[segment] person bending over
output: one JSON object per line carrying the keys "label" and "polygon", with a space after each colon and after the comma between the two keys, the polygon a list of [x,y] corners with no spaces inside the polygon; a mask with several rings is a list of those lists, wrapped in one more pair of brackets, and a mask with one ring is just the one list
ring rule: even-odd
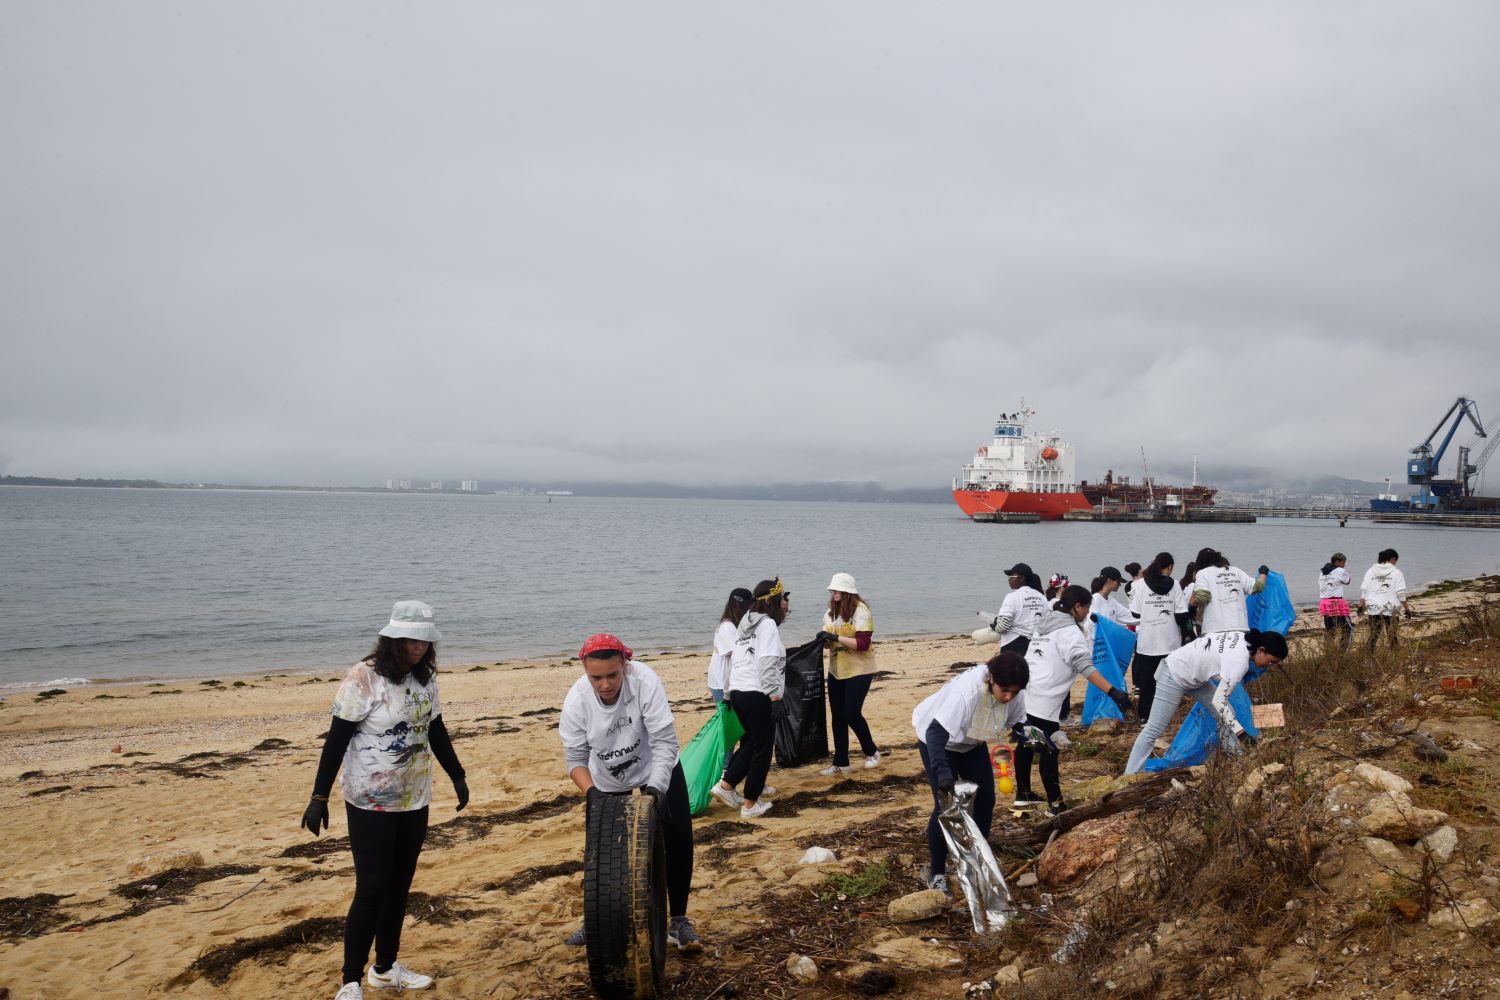
{"label": "person bending over", "polygon": [[1217,720],[1221,746],[1231,753],[1239,752],[1238,737],[1246,734],[1229,701],[1235,687],[1243,682],[1251,663],[1263,668],[1280,663],[1288,653],[1285,637],[1279,633],[1251,630],[1210,633],[1169,654],[1157,669],[1156,692],[1151,715],[1138,736],[1126,765],[1125,774],[1140,773],[1157,739],[1164,735],[1183,698],[1192,697]]}
{"label": "person bending over", "polygon": [[946,867],[949,851],[938,820],[943,794],[951,794],[958,779],[978,785],[971,807],[978,829],[987,837],[992,824],[995,798],[995,783],[986,740],[998,738],[1024,718],[1024,691],[1029,677],[1027,660],[1014,652],[1000,652],[984,664],[976,664],[952,679],[914,708],[912,723],[919,741],[919,751],[933,795],[934,807],[926,827],[930,862],[927,887],[948,893]]}
{"label": "person bending over", "polygon": [[[666,693],[658,676],[646,664],[632,660],[632,650],[614,635],[600,633],[587,638],[579,653],[584,673],[566,694],[558,726],[570,779],[587,795],[592,788],[603,794],[626,794],[637,790],[654,797],[664,834],[669,915],[668,942],[682,952],[698,952],[703,946],[687,914],[693,867],[693,839],[689,799],[684,773],[678,759],[679,746]],[[565,943],[574,946],[586,945],[585,929],[581,926]]]}

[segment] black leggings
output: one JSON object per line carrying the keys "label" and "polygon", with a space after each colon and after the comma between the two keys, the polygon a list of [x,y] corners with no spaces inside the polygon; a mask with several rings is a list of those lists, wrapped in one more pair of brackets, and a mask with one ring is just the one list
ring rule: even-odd
{"label": "black leggings", "polygon": [[759,801],[770,767],[774,741],[774,724],[771,698],[766,694],[755,691],[730,691],[729,696],[731,706],[745,731],[724,773],[723,782],[732,788],[743,782],[742,796],[748,801]]}
{"label": "black leggings", "polygon": [[1156,688],[1155,675],[1156,670],[1166,654],[1155,655],[1136,652],[1131,664],[1131,679],[1139,691],[1138,706],[1138,716],[1143,721],[1149,719]]}
{"label": "black leggings", "polygon": [[[1059,768],[1059,753],[1048,741],[1041,750],[1034,751],[1023,743],[1017,746],[1014,752],[1016,768],[1017,797],[1031,797],[1031,773],[1033,758],[1040,755],[1039,769],[1049,804],[1062,801]],[[1060,729],[1059,723],[1027,714],[1027,725],[1036,727],[1049,737]]]}
{"label": "black leggings", "polygon": [[[957,780],[974,782],[978,787],[973,801],[972,815],[982,834],[987,838],[992,825],[995,801],[995,779],[987,745],[981,742],[971,750],[953,751],[945,747],[937,748],[935,752],[945,754]],[[919,741],[918,746],[933,796],[934,806],[927,828],[927,836],[931,866],[930,871],[932,875],[945,874],[949,851],[938,820],[939,794],[930,761],[933,750],[924,742]]]}
{"label": "black leggings", "polygon": [[1385,616],[1372,614],[1368,616],[1369,628],[1369,649],[1374,650],[1382,631],[1386,632],[1390,647],[1395,647],[1398,643],[1398,617],[1394,615]]}
{"label": "black leggings", "polygon": [[870,728],[862,713],[862,707],[871,686],[873,675],[867,674],[841,681],[830,674],[827,678],[827,689],[832,721],[834,748],[832,764],[841,767],[849,767],[849,729],[853,730],[866,757],[873,756],[878,750],[871,734]]}
{"label": "black leggings", "polygon": [[694,863],[694,846],[689,795],[682,766],[679,762],[674,767],[666,797],[664,823],[667,892],[671,917],[686,916]]}
{"label": "black leggings", "polygon": [[1341,648],[1346,651],[1350,648],[1354,630],[1353,623],[1347,615],[1336,616],[1324,615],[1322,618],[1325,630],[1325,638],[1329,640],[1337,640]]}
{"label": "black leggings", "polygon": [[343,982],[360,982],[373,940],[375,947],[375,965],[386,969],[396,961],[408,895],[428,825],[428,807],[410,811],[372,811],[346,803],[346,814],[357,883],[345,925]]}

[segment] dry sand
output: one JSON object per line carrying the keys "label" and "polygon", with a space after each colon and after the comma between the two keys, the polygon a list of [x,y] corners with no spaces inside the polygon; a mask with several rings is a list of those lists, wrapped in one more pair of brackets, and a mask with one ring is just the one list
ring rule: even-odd
{"label": "dry sand", "polygon": [[[169,996],[327,998],[338,989],[341,921],[354,885],[342,811],[334,809],[332,830],[317,841],[297,827],[314,772],[336,679],[279,676],[73,690],[43,701],[32,692],[11,696],[0,711],[0,829],[7,844],[0,932],[0,984],[17,997]],[[445,669],[440,682],[448,723],[468,775],[474,801],[459,815],[447,780],[436,777],[431,833],[413,887],[401,958],[439,979],[433,995],[508,998],[588,995],[585,956],[561,942],[581,918],[581,876],[574,871],[546,878],[547,867],[576,864],[582,855],[582,800],[564,774],[554,715],[578,665],[556,660]],[[895,820],[912,865],[896,875],[914,890],[928,795],[909,722],[913,705],[950,676],[950,665],[983,653],[965,637],[896,640],[878,645],[880,676],[867,703],[867,716],[887,755],[878,770],[855,770],[856,788],[823,795],[838,779],[818,777],[817,766],[772,771],[778,801],[801,804],[740,828],[737,815],[717,803],[695,821],[699,846],[692,912],[709,947],[695,962],[694,982],[722,981],[744,957],[713,946],[756,928],[760,915],[745,903],[790,882],[805,844],[875,819]],[[701,652],[645,657],[665,680],[684,744],[710,714]],[[222,984],[188,971],[199,956],[238,940],[289,929],[313,943],[271,951],[232,966]],[[130,862],[181,848],[201,854],[209,879],[141,877]],[[1424,610],[1463,603],[1462,595],[1427,600]],[[674,955],[668,975],[683,975]],[[951,982],[932,995],[954,995]]]}

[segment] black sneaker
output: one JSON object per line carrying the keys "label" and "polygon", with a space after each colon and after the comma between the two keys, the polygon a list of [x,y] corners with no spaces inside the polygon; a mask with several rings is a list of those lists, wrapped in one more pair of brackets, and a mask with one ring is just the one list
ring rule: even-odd
{"label": "black sneaker", "polygon": [[1015,795],[1012,808],[1019,809],[1036,807],[1046,805],[1045,800],[1038,797],[1032,792],[1025,790],[1018,790]]}
{"label": "black sneaker", "polygon": [[683,953],[696,953],[702,951],[704,946],[688,917],[684,916],[671,918],[668,935],[668,942]]}
{"label": "black sneaker", "polygon": [[1047,810],[1049,816],[1056,817],[1071,807],[1065,800],[1061,800],[1049,804]]}

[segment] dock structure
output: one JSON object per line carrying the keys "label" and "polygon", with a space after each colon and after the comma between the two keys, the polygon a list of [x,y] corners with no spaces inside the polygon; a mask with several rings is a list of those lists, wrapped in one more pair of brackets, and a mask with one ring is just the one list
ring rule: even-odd
{"label": "dock structure", "polygon": [[981,511],[969,515],[974,522],[989,523],[1022,523],[1027,524],[1038,523],[1042,520],[1041,515],[1034,513],[1028,513],[997,511]]}
{"label": "dock structure", "polygon": [[[1410,524],[1435,527],[1478,528],[1500,528],[1500,513],[1429,512],[1411,511],[1374,511],[1367,509],[1334,508],[1252,507],[1213,506],[1188,508],[1180,511],[1138,510],[1100,507],[1068,511],[1062,515],[1062,521],[1176,523],[1224,523],[1251,524],[1262,518],[1304,518],[1337,520],[1342,527],[1352,520],[1367,520],[1383,524]],[[975,513],[972,520],[989,523],[1035,523],[1041,519],[1037,514],[994,512]]]}

